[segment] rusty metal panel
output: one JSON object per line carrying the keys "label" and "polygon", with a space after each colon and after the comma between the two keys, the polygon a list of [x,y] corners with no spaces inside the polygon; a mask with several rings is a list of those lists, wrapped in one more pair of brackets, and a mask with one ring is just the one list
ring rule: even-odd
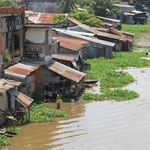
{"label": "rusty metal panel", "polygon": [[34,100],[29,97],[18,91],[14,89],[9,90],[11,91],[7,91],[14,96],[17,101],[25,107],[29,107],[30,105],[33,101]]}
{"label": "rusty metal panel", "polygon": [[124,35],[120,36],[113,34],[105,32],[103,32],[96,30],[96,29],[89,26],[81,23],[76,20],[73,18],[68,18],[68,20],[69,20],[78,26],[86,30],[99,36],[113,39],[117,40],[121,40],[126,41],[133,42],[133,39],[129,38],[125,36]]}
{"label": "rusty metal panel", "polygon": [[2,79],[0,81],[0,90],[2,91],[6,91],[15,87],[17,87],[21,85],[23,83],[21,82],[17,82],[12,80],[8,80]]}
{"label": "rusty metal panel", "polygon": [[48,70],[49,69],[54,72],[60,75],[73,81],[78,82],[84,78],[85,78],[85,74],[69,67],[58,62],[54,61],[53,62],[53,63],[48,66]]}
{"label": "rusty metal panel", "polygon": [[67,38],[58,36],[57,38],[60,40],[60,46],[67,49],[74,51],[78,51],[84,47],[84,44],[87,44],[89,42],[82,40],[70,38]]}
{"label": "rusty metal panel", "polygon": [[53,54],[51,57],[55,59],[63,60],[68,61],[74,61],[77,57],[79,55],[73,55],[65,53],[59,53],[57,54]]}
{"label": "rusty metal panel", "polygon": [[17,76],[24,77],[24,78],[31,73],[37,69],[38,69],[39,66],[34,66],[33,64],[19,63],[17,64],[16,64],[12,66],[7,69],[5,69],[5,74],[14,75],[15,76],[16,75]]}

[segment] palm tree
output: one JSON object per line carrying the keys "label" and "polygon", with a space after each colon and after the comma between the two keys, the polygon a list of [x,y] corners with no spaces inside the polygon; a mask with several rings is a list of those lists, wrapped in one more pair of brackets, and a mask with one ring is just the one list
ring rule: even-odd
{"label": "palm tree", "polygon": [[70,12],[75,10],[76,8],[77,0],[58,0],[57,5],[58,3],[58,5],[64,14],[65,13],[70,13]]}
{"label": "palm tree", "polygon": [[92,6],[91,6],[94,11],[95,15],[98,15],[106,17],[109,16],[117,16],[118,11],[119,11],[117,7],[116,7],[113,5],[119,1],[117,0],[93,0],[93,2]]}

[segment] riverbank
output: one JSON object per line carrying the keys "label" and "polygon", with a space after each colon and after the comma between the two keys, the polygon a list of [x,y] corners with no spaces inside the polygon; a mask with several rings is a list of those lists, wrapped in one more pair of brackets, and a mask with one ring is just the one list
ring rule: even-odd
{"label": "riverbank", "polygon": [[[121,71],[115,71],[121,68],[134,67],[141,67],[150,66],[150,61],[145,59],[140,59],[147,56],[145,52],[116,52],[118,53],[114,53],[114,58],[112,59],[98,58],[92,59],[88,59],[86,62],[90,64],[91,64],[91,70],[87,71],[86,70],[86,74],[87,78],[92,79],[98,79],[100,80],[101,92],[102,94],[83,93],[80,98],[80,100],[113,100],[111,99],[118,100],[128,100],[137,98],[140,95],[136,92],[127,90],[123,90],[122,87],[134,82],[135,80],[131,75],[125,72]],[[112,88],[118,88],[113,90],[112,89]]]}
{"label": "riverbank", "polygon": [[[33,123],[41,123],[52,122],[57,118],[65,117],[66,115],[66,113],[64,109],[58,109],[52,108],[54,109],[48,108],[47,109],[48,103],[41,102],[37,103],[34,102],[31,106],[30,109],[30,121],[29,119],[27,123],[25,119],[21,122],[22,123],[17,124],[17,130],[15,131],[18,135],[19,131],[18,133],[18,127],[23,125],[24,124],[26,125],[30,123],[30,124]],[[12,144],[9,139],[6,135],[0,135],[0,147],[10,145]],[[6,130],[9,131],[13,132],[13,128],[9,126]]]}

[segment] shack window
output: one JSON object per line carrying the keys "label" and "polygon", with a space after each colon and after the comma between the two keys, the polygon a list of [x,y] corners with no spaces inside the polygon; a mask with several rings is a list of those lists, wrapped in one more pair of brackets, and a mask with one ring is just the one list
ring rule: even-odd
{"label": "shack window", "polygon": [[5,46],[7,50],[8,46],[8,41],[9,41],[8,37],[9,37],[8,33],[6,33],[6,39]]}
{"label": "shack window", "polygon": [[14,37],[14,49],[19,49],[20,47],[20,42],[19,35],[15,34]]}

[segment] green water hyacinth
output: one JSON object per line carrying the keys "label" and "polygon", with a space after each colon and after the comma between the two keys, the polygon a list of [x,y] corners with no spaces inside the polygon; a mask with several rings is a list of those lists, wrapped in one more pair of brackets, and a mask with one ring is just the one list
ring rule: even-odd
{"label": "green water hyacinth", "polygon": [[47,104],[45,103],[41,103],[43,104],[34,104],[31,106],[30,121],[32,123],[37,123],[50,122],[54,121],[54,118],[59,117],[65,117],[66,115],[65,111],[60,109],[60,110],[51,109],[47,108],[46,107]]}

